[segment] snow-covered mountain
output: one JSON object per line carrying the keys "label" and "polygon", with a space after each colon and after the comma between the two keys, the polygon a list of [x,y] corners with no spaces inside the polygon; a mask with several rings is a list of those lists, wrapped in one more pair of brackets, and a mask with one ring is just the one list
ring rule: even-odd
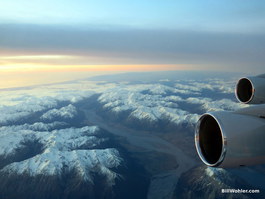
{"label": "snow-covered mountain", "polygon": [[[142,84],[123,84],[111,89],[107,90],[99,96],[98,101],[101,105],[103,109],[103,112],[108,112],[107,117],[116,118],[117,122],[121,120],[133,127],[134,126],[142,126],[142,128],[153,129],[155,126],[157,130],[165,129],[165,127],[170,125],[174,128],[179,125],[194,126],[198,119],[200,114],[206,111],[235,110],[248,106],[238,103],[231,99],[225,99],[221,98],[212,99],[207,96],[202,96],[202,92],[209,95],[213,92],[223,96],[229,94],[233,93],[230,85],[221,86],[224,82],[215,79],[213,80],[209,80],[209,84],[191,81],[183,83],[178,82],[170,85],[148,83]],[[216,86],[220,83],[220,88]]]}
{"label": "snow-covered mountain", "polygon": [[77,114],[77,110],[76,110],[75,106],[74,106],[70,104],[68,106],[60,108],[61,109],[53,109],[48,111],[41,116],[41,119],[44,120],[49,120],[51,121],[57,118],[64,119],[70,119],[74,118]]}
{"label": "snow-covered mountain", "polygon": [[[265,173],[262,165],[260,171],[255,168],[239,173],[223,170],[214,170],[201,167],[194,149],[193,132],[195,124],[200,114],[207,111],[226,110],[235,110],[247,106],[236,102],[233,95],[234,79],[224,79],[223,77],[195,78],[176,77],[170,72],[171,78],[167,79],[164,73],[159,80],[157,73],[152,80],[131,80],[113,81],[108,77],[109,81],[94,82],[89,80],[83,80],[65,83],[28,88],[6,89],[1,91],[0,120],[0,198],[17,198],[21,199],[50,198],[150,198],[187,198],[202,198],[208,194],[214,197],[228,198],[232,195],[221,195],[217,192],[223,187],[230,187],[235,188],[237,184],[242,188],[248,186],[256,188],[255,180],[251,180],[244,173],[258,176]],[[251,198],[246,194],[241,197]]]}
{"label": "snow-covered mountain", "polygon": [[119,155],[119,152],[115,149],[92,149],[98,146],[102,142],[104,142],[104,138],[96,138],[97,131],[98,131],[96,127],[84,127],[82,128],[74,128],[55,130],[48,132],[42,132],[27,130],[16,130],[16,132],[12,131],[12,128],[8,129],[6,128],[4,133],[1,136],[1,147],[0,154],[3,156],[11,156],[19,152],[21,148],[26,147],[24,143],[31,143],[38,142],[41,146],[43,152],[32,157],[19,162],[14,162],[4,167],[1,172],[21,175],[23,174],[27,174],[31,176],[44,175],[53,176],[62,174],[66,168],[70,171],[74,171],[84,180],[93,182],[92,172],[97,172],[105,176],[109,180],[110,185],[114,184],[117,174],[109,169],[118,167],[122,160]]}
{"label": "snow-covered mountain", "polygon": [[[179,180],[175,192],[175,198],[188,199],[196,198],[200,199],[209,198],[237,198],[248,199],[255,198],[253,199],[263,198],[264,196],[263,189],[262,191],[261,186],[257,187],[252,185],[246,181],[242,177],[242,175],[237,175],[230,169],[227,170],[219,168],[212,168],[203,166],[201,167],[194,168],[183,174]],[[244,189],[245,190],[258,190],[262,193],[245,194],[239,193],[234,194],[232,193],[222,193],[222,189],[225,190],[229,189],[238,190]],[[258,174],[262,176],[262,173]]]}
{"label": "snow-covered mountain", "polygon": [[[0,178],[2,182],[11,183],[14,176],[20,176],[22,183],[24,178],[37,179],[41,176],[44,176],[48,179],[54,177],[61,178],[72,173],[82,182],[90,184],[94,184],[97,179],[96,175],[104,179],[104,187],[111,187],[115,185],[115,182],[119,175],[116,170],[121,165],[123,160],[120,155],[118,150],[114,148],[103,148],[101,144],[107,142],[108,138],[102,137],[100,129],[95,126],[86,126],[79,128],[64,128],[49,131],[49,128],[61,127],[61,123],[57,122],[52,124],[36,123],[31,125],[27,124],[15,126],[6,126],[0,128],[0,155],[1,163]],[[0,193],[5,193],[0,197],[11,196],[10,193],[6,193],[6,188],[4,183],[0,185]],[[28,189],[27,184],[22,187],[22,192]],[[42,187],[41,180],[35,183]]]}

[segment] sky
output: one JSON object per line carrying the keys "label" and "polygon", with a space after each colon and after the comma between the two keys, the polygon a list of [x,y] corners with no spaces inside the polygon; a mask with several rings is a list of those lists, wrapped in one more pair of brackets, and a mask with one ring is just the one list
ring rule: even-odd
{"label": "sky", "polygon": [[8,76],[17,77],[15,82],[26,82],[29,76],[35,76],[36,82],[40,79],[37,74],[41,74],[42,78],[46,80],[54,74],[69,73],[65,76],[61,75],[60,80],[79,77],[100,72],[106,73],[126,71],[193,70],[210,70],[234,72],[244,72],[252,74],[264,73],[265,54],[265,2],[258,0],[224,0],[220,1],[206,0],[199,1],[195,0],[136,0],[132,1],[124,0],[101,0],[97,1],[83,0],[72,1],[68,0],[48,0],[44,1],[36,0],[12,0],[6,1],[0,0],[0,78],[5,78],[11,85],[11,80]]}

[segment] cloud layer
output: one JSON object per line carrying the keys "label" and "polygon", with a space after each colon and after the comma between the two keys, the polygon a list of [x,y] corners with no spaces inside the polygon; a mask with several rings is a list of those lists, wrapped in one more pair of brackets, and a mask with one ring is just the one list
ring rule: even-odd
{"label": "cloud layer", "polygon": [[[68,55],[73,57],[60,64],[153,64],[183,64],[204,65],[208,70],[210,65],[216,69],[222,67],[224,69],[231,70],[231,66],[238,69],[251,72],[249,67],[258,71],[262,69],[261,67],[265,61],[263,56],[265,39],[264,34],[252,33],[245,34],[235,33],[223,33],[217,32],[197,31],[145,29],[140,29],[120,27],[110,27],[105,29],[95,28],[76,28],[74,29],[69,26],[35,25],[10,25],[0,24],[1,31],[0,37],[5,38],[0,41],[1,50],[10,55],[25,55],[25,53],[29,55]],[[5,59],[0,62],[5,65]],[[24,61],[18,59],[19,64]],[[31,61],[26,59],[26,63]],[[52,60],[55,65],[56,60]]]}

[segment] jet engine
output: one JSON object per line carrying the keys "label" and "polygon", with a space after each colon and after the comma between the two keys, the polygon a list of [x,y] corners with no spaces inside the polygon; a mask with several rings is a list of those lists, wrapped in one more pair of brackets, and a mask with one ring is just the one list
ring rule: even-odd
{"label": "jet engine", "polygon": [[236,91],[235,93],[238,100],[243,103],[258,104],[265,103],[265,73],[264,75],[260,75],[255,77],[247,77],[241,78],[238,82],[236,86]]}
{"label": "jet engine", "polygon": [[[246,108],[233,112],[220,111],[218,112],[206,113],[201,116],[196,126],[195,135],[195,145],[199,156],[206,165],[214,167],[234,167],[261,164],[265,164],[265,105],[254,105],[254,106]],[[265,103],[265,76],[260,76],[240,79],[237,84],[236,89],[236,95],[239,100],[244,103]]]}

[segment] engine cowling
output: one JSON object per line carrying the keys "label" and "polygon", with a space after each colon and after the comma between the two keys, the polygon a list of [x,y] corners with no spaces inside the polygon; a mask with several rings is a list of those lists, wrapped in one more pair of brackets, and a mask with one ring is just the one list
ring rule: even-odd
{"label": "engine cowling", "polygon": [[216,112],[212,113],[207,113],[201,116],[197,124],[195,136],[195,143],[197,151],[201,159],[206,165],[216,167],[232,167],[245,166],[265,163],[265,119],[251,115],[234,112]]}
{"label": "engine cowling", "polygon": [[243,103],[250,104],[260,104],[265,103],[265,75],[259,75],[261,76],[251,77],[245,77],[240,79],[237,84],[236,87],[235,93],[238,100]]}

